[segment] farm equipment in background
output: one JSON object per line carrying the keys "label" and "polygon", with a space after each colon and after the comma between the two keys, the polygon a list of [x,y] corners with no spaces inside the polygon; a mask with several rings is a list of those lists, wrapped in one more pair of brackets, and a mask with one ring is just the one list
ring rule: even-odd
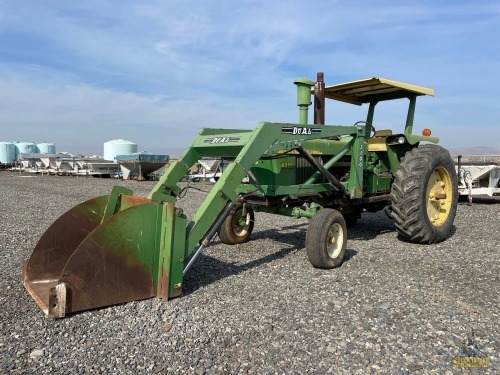
{"label": "farm equipment in background", "polygon": [[[447,151],[433,143],[439,142],[426,128],[421,136],[411,133],[417,96],[434,94],[433,90],[381,78],[374,78],[325,87],[322,73],[318,73],[317,83],[307,79],[296,79],[299,122],[295,124],[260,122],[254,130],[228,129],[202,129],[180,158],[172,163],[147,197],[137,197],[128,189],[115,187],[109,196],[97,197],[74,207],[55,221],[38,242],[30,258],[23,265],[23,284],[42,310],[51,317],[63,317],[68,313],[156,296],[165,299],[182,295],[183,276],[216,234],[224,244],[239,244],[248,240],[254,227],[255,211],[310,219],[305,241],[307,255],[313,267],[334,268],[343,262],[347,241],[347,225],[354,225],[363,211],[390,210],[401,239],[417,243],[430,244],[447,239],[454,220],[457,203],[457,178],[453,163]],[[189,219],[174,203],[185,192],[178,184],[192,166],[203,158],[220,158],[227,166],[194,216]],[[408,99],[409,105],[404,130],[397,132],[373,128],[376,103],[394,99]],[[369,104],[367,118],[350,126],[324,125],[325,98],[358,105]],[[311,104],[314,95],[314,124],[308,123],[308,109]]]}
{"label": "farm equipment in background", "polygon": [[[473,196],[479,197],[484,196],[494,197],[500,195],[500,163],[493,161],[478,161],[478,160],[463,162],[462,159],[462,155],[458,155],[456,168],[458,177],[458,194],[462,197],[467,197],[467,201],[468,205],[472,205],[472,200]],[[470,156],[466,159],[478,159],[478,157]],[[490,156],[491,160],[496,156]]]}
{"label": "farm equipment in background", "polygon": [[214,159],[212,158],[201,158],[197,163],[196,173],[188,173],[184,178],[189,182],[199,182],[201,181],[215,183],[222,174],[224,170],[227,165],[227,162],[225,162],[219,158]]}

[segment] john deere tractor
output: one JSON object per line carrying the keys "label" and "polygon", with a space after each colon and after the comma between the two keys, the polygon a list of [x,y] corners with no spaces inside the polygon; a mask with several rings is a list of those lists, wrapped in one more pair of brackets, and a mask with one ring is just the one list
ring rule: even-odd
{"label": "john deere tractor", "polygon": [[[436,144],[439,140],[426,128],[421,135],[412,133],[416,97],[435,94],[431,89],[381,78],[373,78],[325,87],[322,73],[318,73],[316,82],[306,79],[296,79],[299,122],[294,124],[262,122],[253,130],[229,129],[202,129],[180,158],[171,165],[147,197],[137,197],[128,189],[115,187],[109,195],[98,197],[77,205],[59,218],[40,239],[31,256],[23,265],[23,284],[42,310],[51,317],[63,317],[67,313],[155,296],[165,299],[182,295],[183,276],[216,234],[224,244],[236,245],[250,240],[256,218],[255,211],[310,219],[305,241],[307,255],[314,268],[334,268],[343,262],[347,241],[347,227],[355,224],[363,211],[389,210],[401,240],[429,245],[444,240],[449,236],[456,213],[457,199],[457,181],[455,168],[448,152]],[[186,188],[178,185],[191,166],[203,157],[220,158],[227,166],[194,216],[189,220],[175,204]],[[366,119],[349,126],[324,125],[326,98],[356,105],[369,104]],[[380,129],[374,122],[375,108],[381,101],[407,99],[409,106],[404,128],[398,130]],[[310,123],[308,111],[314,97],[314,122]]]}

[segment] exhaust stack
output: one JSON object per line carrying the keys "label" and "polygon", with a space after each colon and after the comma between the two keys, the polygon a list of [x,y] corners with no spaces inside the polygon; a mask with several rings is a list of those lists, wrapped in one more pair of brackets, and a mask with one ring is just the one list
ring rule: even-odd
{"label": "exhaust stack", "polygon": [[325,125],[325,93],[324,72],[317,72],[317,81],[314,86],[314,124],[319,125]]}

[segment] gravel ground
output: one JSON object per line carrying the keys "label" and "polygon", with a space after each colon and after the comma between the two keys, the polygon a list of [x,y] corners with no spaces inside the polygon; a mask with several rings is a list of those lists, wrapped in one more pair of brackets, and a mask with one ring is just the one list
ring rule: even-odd
{"label": "gravel ground", "polygon": [[[445,242],[430,246],[410,244],[398,240],[393,223],[382,213],[364,213],[356,228],[349,230],[347,259],[341,267],[333,270],[317,270],[309,264],[304,248],[307,221],[258,213],[251,242],[236,246],[226,246],[216,240],[198,259],[185,279],[184,296],[167,302],[153,299],[79,313],[57,320],[47,319],[21,286],[21,265],[51,222],[72,206],[91,197],[108,193],[115,184],[131,187],[138,195],[146,195],[154,183],[66,177],[26,177],[10,172],[0,172],[0,287],[1,291],[0,334],[1,373],[114,374],[186,373],[191,374],[286,374],[438,373],[443,374],[467,373],[471,370],[453,368],[453,359],[460,355],[462,342],[474,331],[481,353],[491,358],[489,368],[481,373],[500,373],[499,348],[500,344],[499,271],[499,204],[488,200],[469,207],[460,202],[453,236]],[[180,204],[190,216],[205,196],[202,192],[191,190]],[[200,188],[209,189],[211,185],[197,184]]]}

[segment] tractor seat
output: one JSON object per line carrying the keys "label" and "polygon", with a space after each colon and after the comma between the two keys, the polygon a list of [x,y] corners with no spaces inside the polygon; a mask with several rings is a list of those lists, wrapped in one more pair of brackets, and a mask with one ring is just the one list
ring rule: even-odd
{"label": "tractor seat", "polygon": [[389,136],[392,135],[392,130],[388,129],[389,130],[379,130],[375,131],[373,137],[365,140],[367,147],[368,151],[387,151],[386,139],[388,135]]}

